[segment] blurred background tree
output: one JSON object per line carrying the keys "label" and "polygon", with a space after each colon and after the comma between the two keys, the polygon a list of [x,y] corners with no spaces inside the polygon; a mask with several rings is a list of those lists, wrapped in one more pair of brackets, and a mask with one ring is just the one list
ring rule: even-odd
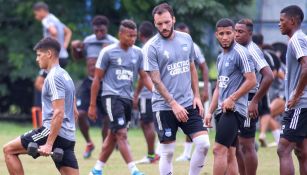
{"label": "blurred background tree", "polygon": [[[38,72],[38,67],[35,61],[35,54],[32,49],[34,45],[42,36],[42,28],[41,23],[35,20],[32,11],[32,5],[38,1],[32,0],[0,0],[0,79],[0,112],[25,113],[29,113],[32,105],[33,87],[33,81]],[[110,34],[117,36],[117,27],[121,20],[127,18],[134,19],[138,24],[144,20],[148,20],[152,21],[151,11],[155,5],[166,1],[158,0],[154,0],[150,1],[146,0],[48,0],[44,1],[49,5],[50,12],[54,14],[73,31],[73,39],[82,39],[87,35],[91,33],[90,21],[93,16],[100,14],[109,17],[111,24],[109,30]],[[204,27],[209,26],[212,28],[217,20],[222,17],[230,17],[234,19],[244,14],[243,9],[252,3],[253,0],[169,0],[168,3],[173,6],[175,13],[177,22],[186,22],[191,28],[193,39],[203,47],[206,51],[206,57],[210,59],[210,47],[203,42],[203,38],[207,36]],[[85,64],[81,61],[76,62],[70,59],[70,63],[67,69],[75,81],[84,77],[85,73]]]}

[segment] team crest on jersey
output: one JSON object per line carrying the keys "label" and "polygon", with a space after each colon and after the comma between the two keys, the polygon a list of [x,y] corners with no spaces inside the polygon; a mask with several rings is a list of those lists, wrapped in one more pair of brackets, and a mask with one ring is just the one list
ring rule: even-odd
{"label": "team crest on jersey", "polygon": [[138,61],[136,59],[132,59],[132,63],[136,64],[135,63]]}
{"label": "team crest on jersey", "polygon": [[122,65],[122,60],[119,56],[119,58],[117,58],[117,63],[118,65]]}
{"label": "team crest on jersey", "polygon": [[225,67],[228,67],[229,66],[229,62],[226,62],[225,65]]}
{"label": "team crest on jersey", "polygon": [[188,45],[187,44],[183,44],[182,47],[183,51],[188,51]]}
{"label": "team crest on jersey", "polygon": [[120,125],[124,125],[124,121],[123,117],[119,117],[121,118],[118,118],[118,124]]}
{"label": "team crest on jersey", "polygon": [[170,128],[166,128],[165,131],[165,136],[167,137],[171,137],[172,133],[172,132]]}
{"label": "team crest on jersey", "polygon": [[165,50],[163,54],[168,60],[169,58],[169,52]]}

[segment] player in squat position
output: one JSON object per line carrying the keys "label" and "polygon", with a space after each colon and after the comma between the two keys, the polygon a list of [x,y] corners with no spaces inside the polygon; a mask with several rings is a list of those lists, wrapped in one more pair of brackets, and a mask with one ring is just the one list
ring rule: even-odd
{"label": "player in squat position", "polygon": [[[59,171],[63,175],[78,175],[78,164],[74,153],[75,139],[75,123],[78,113],[75,104],[75,89],[74,84],[68,73],[59,66],[59,60],[60,44],[54,39],[47,37],[38,42],[34,49],[37,55],[36,59],[41,69],[45,69],[49,72],[45,80],[42,90],[42,99],[43,127],[31,131],[11,141],[4,146],[3,150],[7,167],[10,174],[13,175],[17,174],[20,175],[24,174],[22,165],[18,155],[27,153],[28,144],[35,141],[39,146],[40,155],[45,156],[50,155],[53,148],[62,148],[64,152],[63,159],[59,162],[54,162]],[[33,158],[37,158],[38,156],[33,156]]]}
{"label": "player in squat position", "polygon": [[[217,57],[218,80],[208,112],[205,117],[206,125],[210,126],[211,124],[212,115],[217,107],[216,117],[217,121],[215,143],[213,150],[214,156],[214,160],[213,175],[224,175],[226,172],[226,168],[228,174],[238,174],[238,170],[235,153],[236,149],[235,149],[239,130],[243,128],[242,123],[247,117],[247,107],[248,93],[256,84],[256,77],[254,72],[254,65],[251,56],[246,48],[234,42],[235,31],[234,30],[234,24],[232,20],[225,18],[218,21],[216,25],[216,37],[223,50],[223,52]],[[228,157],[234,158],[228,161]]]}
{"label": "player in squat position", "polygon": [[176,133],[179,127],[192,139],[195,145],[195,149],[191,159],[189,175],[198,175],[204,164],[205,158],[210,145],[207,131],[202,122],[203,108],[200,98],[198,86],[198,77],[194,62],[195,57],[195,53],[192,39],[189,34],[179,32],[174,30],[175,18],[172,8],[167,3],[163,3],[154,8],[152,14],[154,19],[154,23],[159,33],[147,42],[143,48],[144,60],[144,69],[148,71],[156,89],[153,94],[153,108],[155,119],[155,123],[160,142],[160,152],[161,152],[159,165],[160,175],[168,175],[173,174],[172,160],[175,148]]}
{"label": "player in squat position", "polygon": [[122,20],[119,30],[119,38],[120,42],[108,46],[102,49],[97,60],[95,74],[91,90],[91,100],[88,114],[91,119],[96,119],[96,100],[101,80],[103,80],[103,88],[102,95],[103,99],[102,103],[104,108],[107,112],[110,120],[110,129],[106,138],[103,144],[99,159],[90,174],[95,175],[101,175],[103,167],[113,151],[117,143],[118,148],[128,167],[132,175],[139,175],[143,174],[138,169],[133,161],[127,140],[127,130],[128,124],[131,118],[133,91],[133,82],[139,74],[144,84],[148,89],[152,90],[153,86],[147,75],[143,70],[143,59],[141,49],[135,46],[134,45],[137,35],[137,29],[135,23],[130,20]]}
{"label": "player in squat position", "polygon": [[288,36],[290,39],[288,43],[286,58],[286,69],[285,86],[286,108],[285,112],[283,116],[281,137],[278,146],[278,150],[277,150],[280,162],[280,175],[294,175],[295,172],[292,157],[292,152],[294,149],[299,162],[300,174],[307,174],[307,116],[306,118],[307,110],[307,91],[306,87],[307,79],[307,43],[306,36],[301,29],[301,24],[304,18],[304,14],[300,7],[292,5],[281,10],[280,15],[280,21],[279,25],[281,33]]}

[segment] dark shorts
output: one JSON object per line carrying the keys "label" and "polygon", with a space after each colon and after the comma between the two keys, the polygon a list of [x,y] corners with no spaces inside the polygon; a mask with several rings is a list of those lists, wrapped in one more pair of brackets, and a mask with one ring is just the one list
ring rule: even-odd
{"label": "dark shorts", "polygon": [[60,67],[64,69],[65,69],[68,63],[68,58],[60,58],[59,61]]}
{"label": "dark shorts", "polygon": [[[70,167],[76,169],[78,169],[78,163],[74,152],[75,142],[71,141],[59,136],[57,136],[52,149],[59,148],[63,149],[64,153],[63,158],[61,162],[54,162],[58,170],[62,167]],[[34,142],[38,144],[40,146],[45,144],[47,140],[49,131],[50,130],[44,127],[40,127],[42,128],[35,129],[28,132],[21,136],[21,141],[22,145],[26,150],[27,148],[29,143]],[[33,158],[35,159],[40,156],[34,156]]]}
{"label": "dark shorts", "polygon": [[267,95],[265,95],[261,100],[258,105],[259,117],[269,114],[270,114],[270,109],[269,105],[270,105],[269,99]]}
{"label": "dark shorts", "polygon": [[176,139],[176,134],[179,126],[182,129],[185,134],[191,138],[192,135],[198,132],[202,131],[206,131],[207,129],[204,125],[202,118],[199,114],[199,113],[198,109],[195,109],[194,110],[192,106],[186,108],[189,114],[188,115],[189,118],[187,122],[179,122],[176,117],[172,110],[165,111],[161,111],[155,112],[153,113],[155,117],[154,118],[155,126],[159,139],[161,143],[167,141],[175,141]]}
{"label": "dark shorts", "polygon": [[239,112],[234,112],[230,111],[232,112],[227,112],[218,114],[215,116],[216,122],[216,133],[215,140],[216,142],[225,146],[229,148],[230,146],[235,147],[237,142],[237,137],[239,133],[241,134],[245,118],[245,117],[238,113]]}
{"label": "dark shorts", "polygon": [[152,108],[152,104],[151,99],[141,98],[140,97],[139,102],[140,119],[140,120],[146,123],[150,123],[154,121]]}
{"label": "dark shorts", "polygon": [[132,100],[124,98],[122,98],[118,96],[103,96],[102,101],[104,110],[107,111],[108,116],[109,118],[110,124],[109,124],[111,131],[115,133],[116,132],[120,129],[124,128],[128,128],[131,119],[132,109]]}
{"label": "dark shorts", "polygon": [[297,109],[292,109],[284,112],[282,116],[283,117],[282,122],[282,128],[281,137],[286,139],[291,142],[300,142],[307,137],[307,108],[299,108]]}
{"label": "dark shorts", "polygon": [[[77,95],[77,106],[78,110],[82,110],[86,112],[87,112],[89,107],[90,103],[91,90],[92,80],[88,78],[85,78],[82,83],[78,90]],[[101,90],[102,92],[101,87],[98,93],[97,100],[97,111],[99,115],[97,116],[106,116],[107,114],[105,110],[103,109],[102,105]]]}

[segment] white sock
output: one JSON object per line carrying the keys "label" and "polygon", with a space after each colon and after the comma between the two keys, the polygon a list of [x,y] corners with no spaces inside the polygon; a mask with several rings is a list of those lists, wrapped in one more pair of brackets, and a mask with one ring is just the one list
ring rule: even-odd
{"label": "white sock", "polygon": [[105,165],[105,162],[103,162],[99,160],[97,160],[96,165],[95,163],[94,169],[101,171]]}
{"label": "white sock", "polygon": [[130,162],[129,164],[128,162],[128,169],[129,169],[131,174],[136,171],[139,171],[135,163],[134,162]]}
{"label": "white sock", "polygon": [[172,175],[173,173],[173,169],[172,162],[173,156],[175,149],[175,143],[172,143],[168,144],[160,144],[160,154],[161,152],[160,156],[159,167],[160,175]]}
{"label": "white sock", "polygon": [[208,150],[210,146],[209,136],[207,135],[200,135],[193,139],[194,145],[195,143],[195,148],[190,162],[190,166],[189,175],[199,175],[199,174],[201,170],[204,165],[205,159],[208,152]]}
{"label": "white sock", "polygon": [[276,143],[278,143],[280,138],[280,129],[275,129],[277,130],[272,131],[272,134]]}
{"label": "white sock", "polygon": [[160,141],[156,142],[156,146],[155,153],[160,156],[161,153],[160,148],[160,142],[158,142]]}
{"label": "white sock", "polygon": [[184,145],[184,150],[183,155],[188,158],[191,158],[192,150],[193,146],[193,142],[185,142]]}

